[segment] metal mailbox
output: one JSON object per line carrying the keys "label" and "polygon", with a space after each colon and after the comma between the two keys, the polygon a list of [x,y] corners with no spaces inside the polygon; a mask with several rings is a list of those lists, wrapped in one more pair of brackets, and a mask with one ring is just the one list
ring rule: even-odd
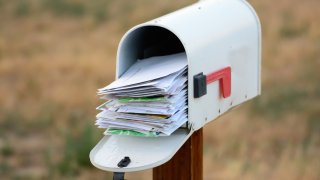
{"label": "metal mailbox", "polygon": [[[90,161],[97,167],[104,170],[116,172],[126,172],[143,170],[161,165],[170,159],[190,136],[194,132],[232,108],[259,95],[261,91],[260,69],[261,63],[261,29],[259,19],[254,10],[245,0],[203,0],[182,9],[148,22],[135,26],[124,35],[118,47],[116,73],[118,79],[137,59],[182,52],[186,53],[188,61],[188,117],[189,131],[179,130],[170,136],[153,138],[121,136],[105,136],[90,153]],[[131,162],[126,168],[120,168],[116,165],[124,156],[130,156]]]}

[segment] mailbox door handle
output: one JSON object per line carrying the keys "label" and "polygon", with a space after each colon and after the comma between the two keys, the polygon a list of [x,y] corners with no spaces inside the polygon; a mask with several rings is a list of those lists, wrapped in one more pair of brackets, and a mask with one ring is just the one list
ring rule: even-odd
{"label": "mailbox door handle", "polygon": [[219,82],[220,89],[222,94],[222,97],[225,98],[229,97],[231,94],[231,67],[227,66],[229,67],[226,67],[217,71],[211,73],[207,75],[205,75],[202,73],[200,73],[194,76],[194,98],[198,98],[206,94],[207,92],[207,85],[214,82],[218,80]]}

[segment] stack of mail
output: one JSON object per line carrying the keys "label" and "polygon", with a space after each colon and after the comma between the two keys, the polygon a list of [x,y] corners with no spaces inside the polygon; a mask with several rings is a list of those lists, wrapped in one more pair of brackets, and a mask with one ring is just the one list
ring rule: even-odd
{"label": "stack of mail", "polygon": [[134,64],[118,79],[109,85],[103,88],[98,90],[98,95],[107,100],[104,104],[96,108],[103,111],[97,115],[96,125],[101,128],[107,128],[105,134],[117,134],[143,136],[169,136],[180,127],[187,122],[187,64],[186,53],[180,53],[172,55],[153,57],[141,60],[139,60]]}

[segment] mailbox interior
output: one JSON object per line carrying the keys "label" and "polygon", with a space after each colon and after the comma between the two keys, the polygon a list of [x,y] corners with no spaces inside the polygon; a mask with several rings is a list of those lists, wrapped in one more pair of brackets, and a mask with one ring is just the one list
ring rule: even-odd
{"label": "mailbox interior", "polygon": [[174,33],[163,27],[151,25],[147,25],[145,26],[141,26],[131,30],[126,33],[121,41],[118,49],[117,68],[117,78],[121,77],[122,74],[132,65],[139,59],[143,59],[155,56],[161,56],[173,54],[177,53],[186,52],[185,48],[183,44],[180,40]]}
{"label": "mailbox interior", "polygon": [[185,52],[185,49],[182,43],[176,35],[170,31],[162,27],[156,26],[143,26],[132,30],[127,33],[124,37],[120,43],[118,50],[117,67],[117,79],[135,62],[140,59],[148,58],[154,56],[161,56],[173,54],[178,53]]}

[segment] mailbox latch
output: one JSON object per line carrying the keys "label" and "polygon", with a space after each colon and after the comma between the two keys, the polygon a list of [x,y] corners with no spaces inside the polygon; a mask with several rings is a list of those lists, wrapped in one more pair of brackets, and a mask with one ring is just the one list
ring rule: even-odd
{"label": "mailbox latch", "polygon": [[118,163],[118,167],[123,168],[123,167],[127,167],[128,165],[131,161],[129,157],[127,156],[125,157]]}
{"label": "mailbox latch", "polygon": [[200,73],[194,76],[194,98],[198,98],[206,94],[207,92],[206,75],[202,74],[204,73]]}

